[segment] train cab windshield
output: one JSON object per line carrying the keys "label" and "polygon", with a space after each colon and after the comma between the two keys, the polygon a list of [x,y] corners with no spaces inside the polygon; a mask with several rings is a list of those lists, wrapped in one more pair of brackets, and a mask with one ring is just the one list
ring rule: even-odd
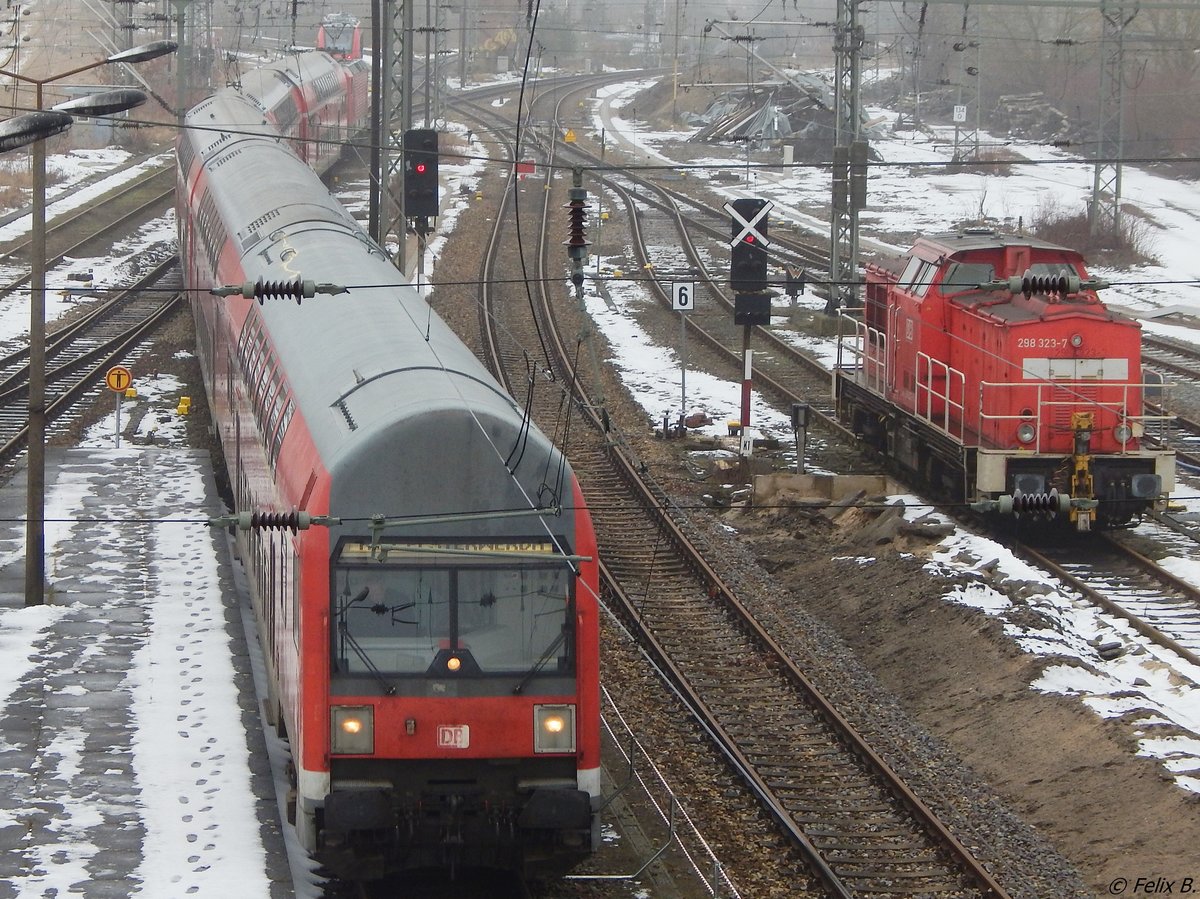
{"label": "train cab windshield", "polygon": [[943,296],[953,296],[977,290],[995,277],[994,267],[988,263],[972,263],[955,261],[948,265],[942,279],[941,286],[941,292]]}
{"label": "train cab windshield", "polygon": [[468,545],[390,544],[381,559],[373,558],[364,544],[344,544],[333,568],[332,626],[333,671],[348,675],[424,675],[436,672],[449,655],[466,661],[460,674],[525,676],[531,672],[569,676],[574,670],[572,571],[568,563],[553,554],[550,543],[497,543]]}

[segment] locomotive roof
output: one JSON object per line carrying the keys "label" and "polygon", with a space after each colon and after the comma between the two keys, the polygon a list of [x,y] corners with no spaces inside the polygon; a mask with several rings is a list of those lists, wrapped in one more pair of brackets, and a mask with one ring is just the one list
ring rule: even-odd
{"label": "locomotive roof", "polygon": [[1009,247],[1026,247],[1074,254],[1076,252],[1060,245],[1026,235],[1009,234],[988,229],[966,229],[955,232],[948,232],[920,237],[913,248],[914,252],[922,248],[932,250],[936,256],[942,253],[954,253],[975,250],[1003,249]]}
{"label": "locomotive roof", "polygon": [[[989,229],[969,229],[920,237],[906,255],[868,265],[868,278],[890,280],[902,291],[909,289],[904,280],[930,279],[941,286],[935,295],[944,295],[945,302],[1011,325],[1040,322],[1051,318],[1071,316],[1110,321],[1130,321],[1106,306],[1088,281],[1083,256],[1076,250],[1024,235],[1007,234]],[[1056,279],[1067,274],[1082,279],[1081,289],[1060,294]],[[1008,286],[1013,278],[1018,286],[1014,289]]]}

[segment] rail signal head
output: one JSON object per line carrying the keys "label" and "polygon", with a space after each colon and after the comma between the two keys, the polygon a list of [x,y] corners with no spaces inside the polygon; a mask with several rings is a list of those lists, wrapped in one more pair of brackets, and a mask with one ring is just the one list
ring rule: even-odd
{"label": "rail signal head", "polygon": [[731,255],[730,286],[736,292],[754,293],[766,290],[768,285],[768,253],[762,246],[751,238],[745,238],[733,247]]}
{"label": "rail signal head", "polygon": [[407,217],[437,217],[439,208],[438,163],[438,131],[431,129],[410,129],[404,133],[403,142],[404,165],[403,172],[404,212]]}
{"label": "rail signal head", "polygon": [[743,198],[732,201],[731,226],[731,236],[734,241],[731,247],[730,286],[736,292],[752,293],[764,291],[768,286],[768,254],[766,245],[769,241],[769,220],[764,208],[768,203],[763,199]]}
{"label": "rail signal head", "polygon": [[769,217],[765,210],[768,206],[768,201],[756,198],[740,198],[725,207],[731,211],[731,237],[735,241],[744,241],[749,237],[751,243],[758,243],[765,248],[769,243]]}

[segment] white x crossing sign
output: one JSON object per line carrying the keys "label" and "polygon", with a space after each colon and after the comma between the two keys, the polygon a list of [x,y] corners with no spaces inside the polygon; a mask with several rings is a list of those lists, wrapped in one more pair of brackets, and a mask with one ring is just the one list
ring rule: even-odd
{"label": "white x crossing sign", "polygon": [[764,249],[770,246],[770,240],[764,235],[758,232],[756,227],[767,215],[774,203],[769,200],[760,200],[761,206],[755,214],[748,220],[740,214],[733,204],[729,203],[724,204],[724,209],[729,212],[733,219],[733,224],[742,226],[740,232],[730,241],[729,245],[732,249],[749,236]]}

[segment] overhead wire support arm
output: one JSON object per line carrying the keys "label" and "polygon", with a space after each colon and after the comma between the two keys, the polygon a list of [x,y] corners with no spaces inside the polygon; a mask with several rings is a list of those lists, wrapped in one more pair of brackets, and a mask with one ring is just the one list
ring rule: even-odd
{"label": "overhead wire support arm", "polygon": [[[760,39],[747,36],[730,34],[721,24],[747,24],[733,20],[710,20],[706,22],[706,30],[715,29],[722,38],[738,43],[746,43],[746,51],[757,61],[823,108],[827,108],[823,98],[814,95],[811,85],[807,85],[757,52],[753,46],[753,41]],[[829,29],[833,27],[833,23],[803,21],[798,23],[792,22],[775,22],[755,20],[754,25],[765,27],[774,25],[785,26],[794,26],[798,24],[804,27]]]}
{"label": "overhead wire support arm", "polygon": [[[1197,0],[976,0],[974,5],[1017,6],[1029,9],[1045,8],[1096,9],[1102,15],[1101,67],[1096,132],[1092,195],[1088,205],[1089,228],[1093,237],[1119,234],[1121,226],[1120,206],[1123,168],[1124,50],[1125,30],[1140,10],[1195,10]],[[961,4],[963,0],[922,0],[926,4]],[[858,0],[838,0],[840,5]]]}

